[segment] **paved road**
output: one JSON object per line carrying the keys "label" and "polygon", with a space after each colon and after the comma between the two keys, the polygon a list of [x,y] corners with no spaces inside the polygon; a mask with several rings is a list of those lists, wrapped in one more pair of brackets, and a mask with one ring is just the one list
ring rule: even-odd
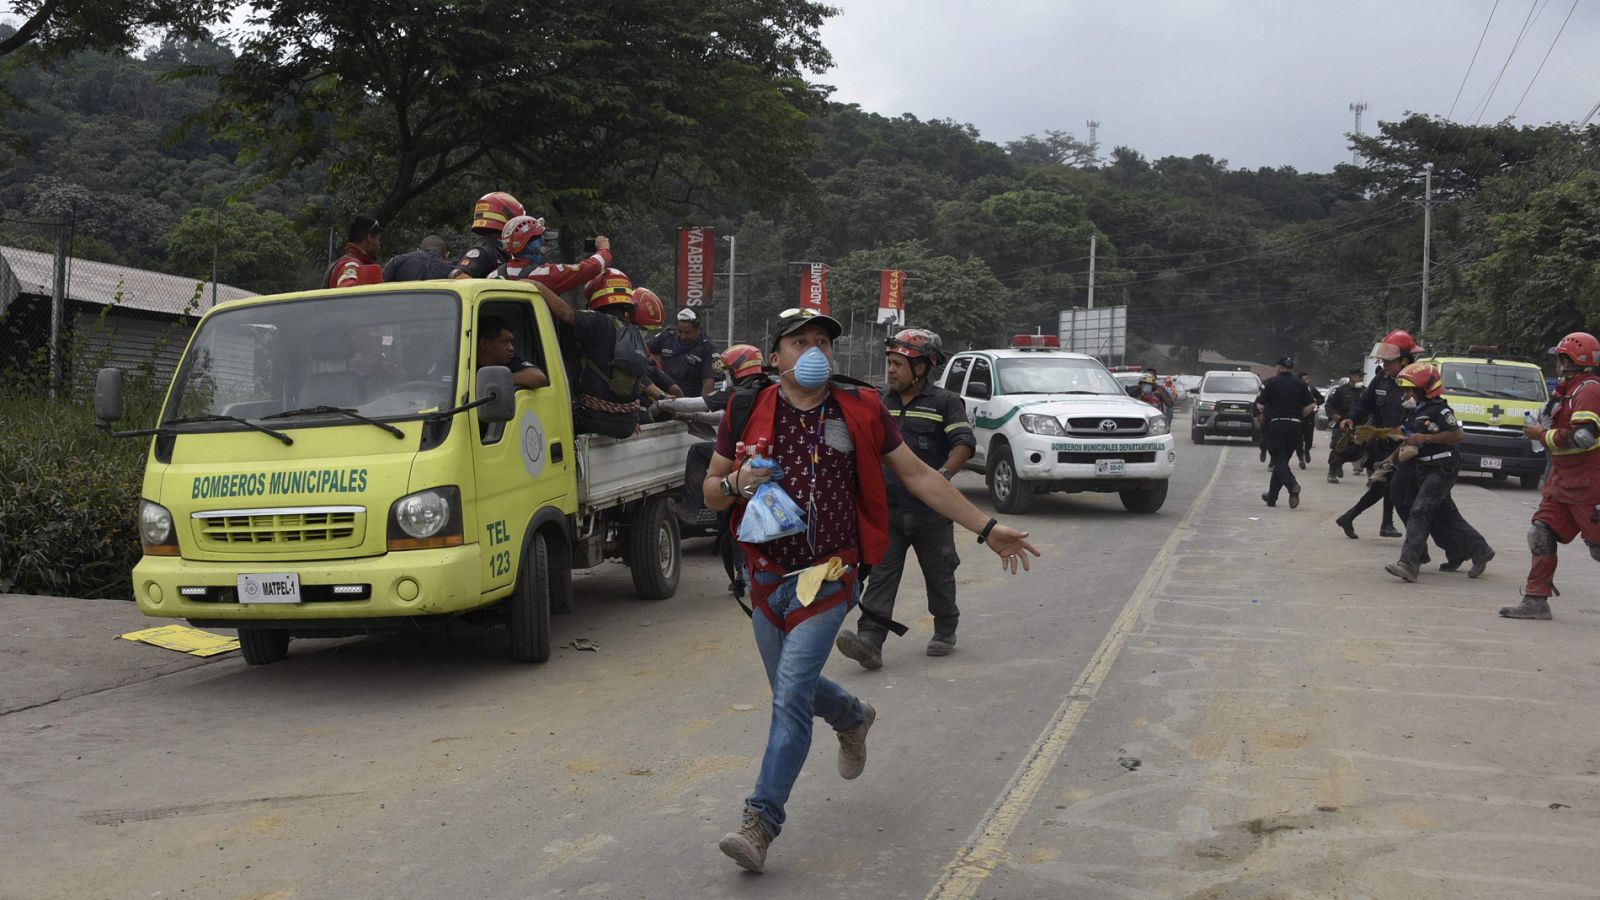
{"label": "paved road", "polygon": [[[557,644],[587,636],[600,652],[562,651],[540,668],[505,663],[503,635],[297,643],[285,664],[249,669],[236,657],[127,679],[124,665],[96,684],[92,666],[31,667],[35,677],[67,679],[28,708],[0,716],[0,897],[915,897],[1600,897],[1600,711],[1600,567],[1567,553],[1556,623],[1501,622],[1492,609],[1513,598],[1527,559],[1521,538],[1534,494],[1475,482],[1457,491],[1464,510],[1502,551],[1484,580],[1432,573],[1409,587],[1382,573],[1398,542],[1342,539],[1330,522],[1359,488],[1308,481],[1303,508],[1267,510],[1257,498],[1266,477],[1249,445],[1191,447],[1185,439],[1168,507],[1155,516],[1127,515],[1114,497],[1046,497],[1026,519],[1046,557],[1030,576],[1003,577],[985,550],[970,545],[960,579],[964,617],[958,653],[940,660],[920,654],[931,627],[908,573],[900,617],[915,625],[875,673],[835,657],[827,673],[879,706],[866,775],[844,783],[833,770],[834,743],[823,728],[763,876],[740,873],[713,845],[736,821],[766,734],[766,692],[746,621],[728,599],[717,561],[695,544],[678,597],[657,604],[633,600],[626,572],[614,566],[579,579],[580,611],[556,620]],[[84,655],[84,638],[39,636],[29,652]],[[0,671],[19,671],[13,644],[0,643]],[[966,475],[958,483],[981,501],[981,482]]]}

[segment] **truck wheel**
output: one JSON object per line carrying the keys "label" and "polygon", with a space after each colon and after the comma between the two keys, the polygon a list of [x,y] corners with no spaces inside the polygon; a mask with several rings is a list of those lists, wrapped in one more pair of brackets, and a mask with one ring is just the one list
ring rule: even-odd
{"label": "truck wheel", "polygon": [[675,593],[679,581],[681,565],[681,544],[677,521],[670,511],[666,498],[657,497],[648,501],[636,512],[629,525],[628,548],[627,556],[636,592],[641,599],[657,600],[669,598]]}
{"label": "truck wheel", "polygon": [[1166,498],[1168,490],[1168,481],[1161,481],[1154,488],[1138,490],[1125,491],[1118,493],[1123,504],[1128,511],[1138,513],[1154,513],[1162,507]]}
{"label": "truck wheel", "polygon": [[510,637],[510,657],[517,662],[543,663],[549,659],[551,651],[550,617],[551,611],[549,553],[543,532],[534,532],[531,536],[517,575],[515,588],[508,601],[507,626]]}
{"label": "truck wheel", "polygon": [[1507,473],[1499,471],[1491,473],[1492,480],[1498,482],[1506,481],[1508,477]]}
{"label": "truck wheel", "polygon": [[1201,445],[1205,443],[1205,436],[1203,432],[1197,429],[1191,429],[1191,440],[1194,444]]}
{"label": "truck wheel", "polygon": [[1024,514],[1031,505],[1033,494],[1017,473],[1010,446],[1000,446],[994,450],[989,468],[988,484],[991,501],[997,511],[1006,514]]}
{"label": "truck wheel", "polygon": [[237,630],[242,653],[247,664],[255,666],[264,665],[280,661],[286,658],[289,641],[289,631],[279,629],[241,628]]}
{"label": "truck wheel", "polygon": [[1525,489],[1538,489],[1540,482],[1541,475],[1520,475],[1519,480],[1520,486]]}

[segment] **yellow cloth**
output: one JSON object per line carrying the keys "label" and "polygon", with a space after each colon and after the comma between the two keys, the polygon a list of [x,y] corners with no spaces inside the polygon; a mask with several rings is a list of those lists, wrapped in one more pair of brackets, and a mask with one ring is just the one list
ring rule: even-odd
{"label": "yellow cloth", "polygon": [[817,564],[800,571],[796,588],[797,598],[803,607],[809,606],[816,598],[824,582],[840,580],[847,568],[839,557],[833,557],[826,562]]}
{"label": "yellow cloth", "polygon": [[122,639],[144,643],[200,657],[207,657],[238,650],[240,645],[238,639],[218,635],[182,624],[148,628],[119,635]]}

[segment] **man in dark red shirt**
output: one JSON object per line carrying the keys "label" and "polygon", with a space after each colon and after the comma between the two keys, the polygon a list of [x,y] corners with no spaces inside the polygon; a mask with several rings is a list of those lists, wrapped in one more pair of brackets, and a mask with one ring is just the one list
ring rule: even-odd
{"label": "man in dark red shirt", "polygon": [[365,283],[375,283],[381,280],[381,274],[365,267],[375,267],[382,229],[377,220],[369,216],[359,215],[352,220],[347,229],[347,241],[342,256],[337,259],[325,274],[324,288],[347,287]]}
{"label": "man in dark red shirt", "polygon": [[866,762],[865,738],[876,716],[875,710],[820,674],[849,608],[857,602],[859,571],[881,561],[889,541],[884,464],[909,492],[934,510],[974,533],[998,555],[1007,571],[1028,567],[1026,554],[1039,555],[1024,533],[989,518],[909,449],[875,392],[831,384],[833,342],[843,330],[836,319],[798,308],[780,316],[769,361],[780,373],[779,383],[760,390],[740,422],[731,404],[719,427],[717,446],[703,489],[706,506],[717,511],[733,506],[731,529],[737,536],[747,503],[759,485],[773,478],[773,470],[748,462],[737,446],[762,446],[781,472],[777,483],[804,512],[805,526],[801,532],[758,544],[740,542],[751,588],[755,639],[773,695],[769,735],[754,791],[746,801],[742,826],[722,839],[718,847],[745,869],[762,871],[768,846],[784,825],[786,801],[810,748],[813,716],[824,718],[839,736],[838,771],[846,780],[860,776]]}

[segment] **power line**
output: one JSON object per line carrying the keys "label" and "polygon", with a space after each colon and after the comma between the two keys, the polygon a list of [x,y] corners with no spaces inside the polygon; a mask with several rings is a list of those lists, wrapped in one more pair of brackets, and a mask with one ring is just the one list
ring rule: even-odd
{"label": "power line", "polygon": [[1528,85],[1519,99],[1511,114],[1511,118],[1514,118],[1537,80],[1570,19],[1575,11],[1579,0],[1574,0],[1566,17],[1562,23]]}
{"label": "power line", "polygon": [[[1542,12],[1541,0],[1533,0],[1533,4],[1530,9],[1524,23],[1505,60],[1482,100],[1474,108],[1478,112],[1472,123],[1475,127],[1487,112],[1489,104],[1509,65],[1524,39],[1529,32],[1538,12]],[[1543,0],[1544,5],[1548,5],[1548,0]]]}
{"label": "power line", "polygon": [[1499,0],[1495,0],[1494,5],[1485,24],[1468,66],[1446,118],[1447,121],[1453,117],[1453,113],[1467,82],[1488,31],[1498,7]]}

